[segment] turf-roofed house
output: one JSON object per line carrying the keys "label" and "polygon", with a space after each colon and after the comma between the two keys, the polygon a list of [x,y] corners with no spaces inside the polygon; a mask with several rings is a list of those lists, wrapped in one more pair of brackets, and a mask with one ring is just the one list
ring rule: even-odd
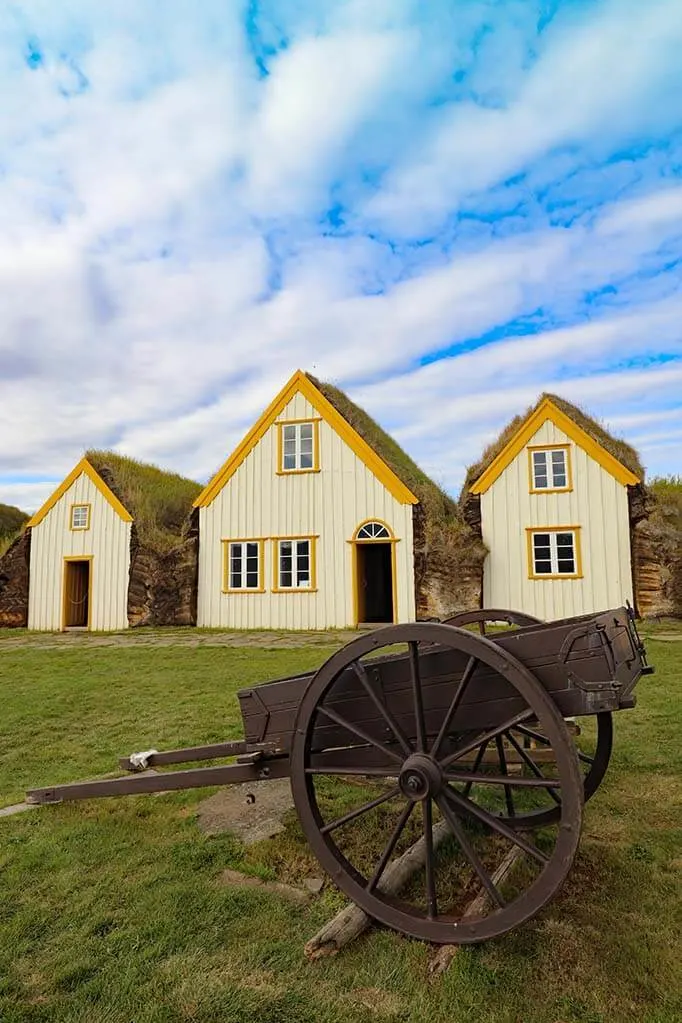
{"label": "turf-roofed house", "polygon": [[110,631],[145,624],[195,624],[197,534],[192,534],[191,505],[201,485],[111,452],[88,451],[28,522],[0,561],[0,625],[23,625],[35,630],[84,629]]}
{"label": "turf-roofed house", "polygon": [[456,505],[369,416],[338,389],[298,369],[194,502],[199,514],[198,626],[233,628],[316,629],[411,621],[472,605],[467,580],[475,588],[484,551],[473,532],[463,523]]}
{"label": "turf-roofed house", "polygon": [[517,416],[468,472],[459,502],[467,522],[478,529],[488,551],[483,570],[483,608],[513,608],[546,620],[590,613],[634,601],[636,588],[633,570],[633,538],[636,526],[647,514],[642,467],[635,449],[616,438],[576,406],[553,394],[544,394],[526,414]]}

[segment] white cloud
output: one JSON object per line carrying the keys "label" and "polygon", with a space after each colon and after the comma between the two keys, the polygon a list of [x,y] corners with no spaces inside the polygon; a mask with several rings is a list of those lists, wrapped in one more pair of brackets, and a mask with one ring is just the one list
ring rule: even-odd
{"label": "white cloud", "polygon": [[640,4],[626,0],[610,0],[597,13],[587,8],[582,20],[565,21],[561,16],[554,31],[550,31],[534,66],[507,93],[503,104],[488,109],[467,101],[446,105],[431,134],[390,175],[384,189],[370,201],[365,212],[393,230],[416,235],[431,230],[467,196],[481,192],[525,168],[540,156],[563,147],[591,146],[599,152],[607,138],[627,143],[637,131],[679,125],[679,110],[672,97],[680,87],[679,49],[682,44],[682,22],[676,0],[652,0],[643,19]]}
{"label": "white cloud", "polygon": [[8,504],[19,508],[27,513],[32,514],[40,508],[54,490],[57,484],[53,483],[0,483],[0,503]]}
{"label": "white cloud", "polygon": [[[268,59],[269,76],[259,81],[243,29],[241,7],[211,0],[193,9],[177,0],[165,4],[163,22],[130,0],[113,9],[42,0],[0,38],[0,134],[5,172],[0,181],[0,497],[34,501],[41,485],[16,482],[23,475],[62,478],[87,446],[112,447],[204,480],[218,466],[294,369],[299,366],[336,380],[383,422],[430,471],[453,487],[492,432],[549,386],[590,403],[646,438],[665,430],[659,403],[681,407],[678,369],[640,368],[649,360],[680,355],[679,251],[682,210],[679,187],[649,170],[637,189],[600,210],[586,198],[585,215],[568,228],[504,221],[500,236],[470,233],[464,221],[422,252],[375,235],[367,218],[365,177],[390,168],[372,209],[394,230],[442,219],[470,191],[485,199],[506,175],[530,163],[537,177],[566,177],[578,163],[608,156],[610,142],[663,136],[671,106],[662,94],[676,81],[680,27],[672,3],[652,2],[643,20],[631,2],[558,15],[542,39],[532,40],[535,20],[528,4],[471,4],[456,17],[445,3],[422,25],[419,3],[345,3],[274,11],[271,21],[283,24],[288,48]],[[352,231],[333,237],[318,217],[342,193]],[[452,75],[463,67],[477,99],[450,104]],[[23,57],[30,32],[41,49],[43,65],[29,72]],[[452,349],[452,357],[422,369],[418,362],[429,353]],[[650,448],[676,472],[676,449]],[[59,89],[75,92],[83,75],[90,86],[67,101]],[[519,336],[522,321],[536,321],[536,335]],[[590,300],[607,288],[611,307]],[[487,17],[499,19],[493,32],[480,31]],[[497,332],[511,335],[495,342],[479,340]]]}
{"label": "white cloud", "polygon": [[249,133],[247,153],[248,165],[247,202],[256,215],[279,215],[294,210],[301,216],[310,204],[316,207],[319,201],[319,190],[333,173],[334,162],[342,158],[351,135],[378,106],[391,86],[394,74],[404,73],[415,56],[415,38],[406,32],[374,32],[343,31],[336,35],[302,39],[277,57],[273,64]]}

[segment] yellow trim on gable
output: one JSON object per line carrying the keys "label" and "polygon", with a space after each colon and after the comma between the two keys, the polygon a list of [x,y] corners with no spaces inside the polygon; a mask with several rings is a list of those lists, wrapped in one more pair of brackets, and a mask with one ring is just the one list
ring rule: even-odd
{"label": "yellow trim on gable", "polygon": [[124,522],[133,522],[133,517],[113,493],[86,458],[83,458],[72,470],[38,511],[32,517],[25,526],[33,528],[40,523],[68,490],[79,476],[85,473],[97,489],[117,513]]}
{"label": "yellow trim on gable", "polygon": [[546,398],[525,421],[503,449],[470,488],[472,494],[484,494],[524,448],[547,420],[551,421],[622,485],[634,485],[640,482],[637,476],[628,469],[590,436],[567,415]]}
{"label": "yellow trim on gable", "polygon": [[332,429],[346,442],[356,455],[396,499],[403,504],[418,504],[418,499],[390,468],[351,426],[301,370],[297,370],[248,432],[229,458],[212,478],[194,502],[193,507],[205,507],[209,505],[272,425],[297,392],[303,395]]}

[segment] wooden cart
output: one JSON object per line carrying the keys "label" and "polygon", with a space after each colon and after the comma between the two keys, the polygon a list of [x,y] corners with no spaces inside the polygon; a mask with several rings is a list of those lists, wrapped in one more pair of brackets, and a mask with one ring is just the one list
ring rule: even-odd
{"label": "wooden cart", "polygon": [[[280,679],[238,691],[245,739],[193,748],[131,755],[120,762],[130,773],[122,777],[29,790],[28,802],[47,803],[289,777],[298,818],[311,850],[335,884],[373,919],[417,939],[446,944],[478,942],[500,935],[530,919],[554,896],[570,870],[579,843],[584,801],[593,794],[605,774],[611,750],[613,712],[635,706],[634,689],[641,675],[652,673],[629,606],[544,624],[512,610],[475,611],[440,622],[419,622],[379,628],[349,642],[313,673]],[[390,891],[385,880],[393,862],[417,843],[422,847],[421,866],[399,893]],[[143,768],[223,758],[233,762],[179,771],[141,772]],[[488,622],[505,622],[512,628],[485,633]],[[578,740],[570,719],[588,719]],[[477,913],[470,913],[471,899],[479,892]],[[499,870],[504,860],[514,868]]]}

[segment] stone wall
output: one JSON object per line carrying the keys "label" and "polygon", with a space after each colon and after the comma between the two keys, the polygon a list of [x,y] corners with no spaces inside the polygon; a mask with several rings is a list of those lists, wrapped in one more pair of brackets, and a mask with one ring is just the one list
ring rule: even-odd
{"label": "stone wall", "polygon": [[141,542],[134,526],[131,536],[131,561],[128,597],[128,620],[131,627],[144,626],[175,626],[196,624],[197,579],[198,575],[198,531],[193,524],[185,539],[168,551],[158,551]]}
{"label": "stone wall", "polygon": [[28,616],[29,577],[31,532],[28,528],[12,543],[0,560],[0,627],[27,627]]}
{"label": "stone wall", "polygon": [[420,506],[416,505],[414,522],[416,609],[418,619],[436,618],[441,619],[461,611],[475,609],[481,607],[483,567],[486,550],[475,530],[462,521],[438,522],[428,522]]}
{"label": "stone wall", "polygon": [[639,520],[632,531],[633,571],[636,608],[639,617],[646,618],[664,616],[682,617],[682,532],[672,517],[666,514],[666,509],[653,499],[653,495],[647,494],[647,517]]}

